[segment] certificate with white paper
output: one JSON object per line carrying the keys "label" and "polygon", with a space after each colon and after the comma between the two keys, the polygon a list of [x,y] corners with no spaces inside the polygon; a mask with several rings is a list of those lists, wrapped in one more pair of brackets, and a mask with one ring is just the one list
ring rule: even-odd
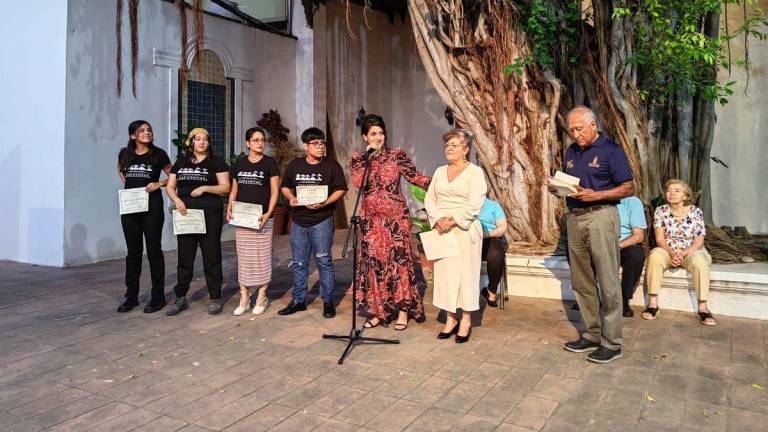
{"label": "certificate with white paper", "polygon": [[328,198],[328,185],[300,185],[296,187],[296,196],[298,201],[298,205],[305,206],[320,203],[324,201]]}
{"label": "certificate with white paper", "polygon": [[147,212],[149,209],[149,194],[145,188],[131,188],[118,191],[120,215],[142,212]]}
{"label": "certificate with white paper", "polygon": [[263,210],[261,204],[256,204],[233,201],[232,216],[231,225],[259,230],[260,228],[261,218],[263,214]]}
{"label": "certificate with white paper", "polygon": [[182,215],[179,210],[173,210],[172,217],[173,215],[173,221],[174,235],[195,234],[206,234],[206,229],[204,211],[199,209],[188,209],[186,215]]}
{"label": "certificate with white paper", "polygon": [[451,232],[445,234],[441,234],[436,230],[419,233],[421,241],[427,260],[432,261],[454,256],[459,256],[461,253],[456,236]]}

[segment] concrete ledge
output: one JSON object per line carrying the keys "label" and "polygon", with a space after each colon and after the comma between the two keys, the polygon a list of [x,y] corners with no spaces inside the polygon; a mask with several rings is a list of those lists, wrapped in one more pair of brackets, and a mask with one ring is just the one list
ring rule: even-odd
{"label": "concrete ledge", "polygon": [[[713,265],[711,274],[710,297],[709,303],[713,313],[740,317],[768,320],[768,262],[748,264]],[[565,257],[555,256],[524,256],[507,254],[507,273],[508,291],[510,295],[554,299],[574,300],[571,284],[569,267]],[[690,276],[685,270],[666,271],[659,297],[660,308],[694,312],[696,308],[696,299]],[[644,285],[643,276],[631,304],[641,306],[645,305],[647,289]]]}

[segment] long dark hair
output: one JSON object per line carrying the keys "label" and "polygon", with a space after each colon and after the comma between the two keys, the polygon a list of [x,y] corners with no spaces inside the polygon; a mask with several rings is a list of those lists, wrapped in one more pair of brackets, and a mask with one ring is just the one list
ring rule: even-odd
{"label": "long dark hair", "polygon": [[[152,129],[152,127],[150,123],[144,120],[137,120],[130,123],[128,128],[129,138],[126,146],[121,150],[119,162],[120,172],[126,173],[130,164],[136,156],[136,142],[130,136],[135,134],[140,127],[146,124],[148,126]],[[152,141],[148,145],[148,153],[151,163],[153,164],[157,163],[157,152],[153,151],[156,149]]]}

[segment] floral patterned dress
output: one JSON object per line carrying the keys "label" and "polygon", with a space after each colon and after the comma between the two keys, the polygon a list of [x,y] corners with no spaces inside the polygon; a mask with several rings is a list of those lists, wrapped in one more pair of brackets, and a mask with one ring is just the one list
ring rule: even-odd
{"label": "floral patterned dress", "polygon": [[[425,320],[423,304],[418,292],[413,262],[411,236],[411,222],[407,204],[400,187],[400,177],[421,188],[427,188],[431,179],[418,171],[403,150],[384,148],[380,154],[371,159],[371,169],[360,209],[362,239],[359,251],[357,272],[355,276],[359,287],[357,297],[358,305],[374,317],[388,321],[396,320],[399,310],[408,311],[409,317],[421,323]],[[356,152],[352,156],[350,163],[352,182],[359,188],[363,179],[365,164],[360,153]]]}

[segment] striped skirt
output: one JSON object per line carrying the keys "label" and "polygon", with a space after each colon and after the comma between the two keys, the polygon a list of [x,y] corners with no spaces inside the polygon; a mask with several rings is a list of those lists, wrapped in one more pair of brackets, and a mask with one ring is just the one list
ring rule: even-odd
{"label": "striped skirt", "polygon": [[272,265],[272,252],[273,222],[271,218],[260,230],[256,230],[248,228],[236,227],[235,233],[237,257],[238,257],[238,279],[240,284],[249,287],[255,287],[267,284],[271,281]]}

